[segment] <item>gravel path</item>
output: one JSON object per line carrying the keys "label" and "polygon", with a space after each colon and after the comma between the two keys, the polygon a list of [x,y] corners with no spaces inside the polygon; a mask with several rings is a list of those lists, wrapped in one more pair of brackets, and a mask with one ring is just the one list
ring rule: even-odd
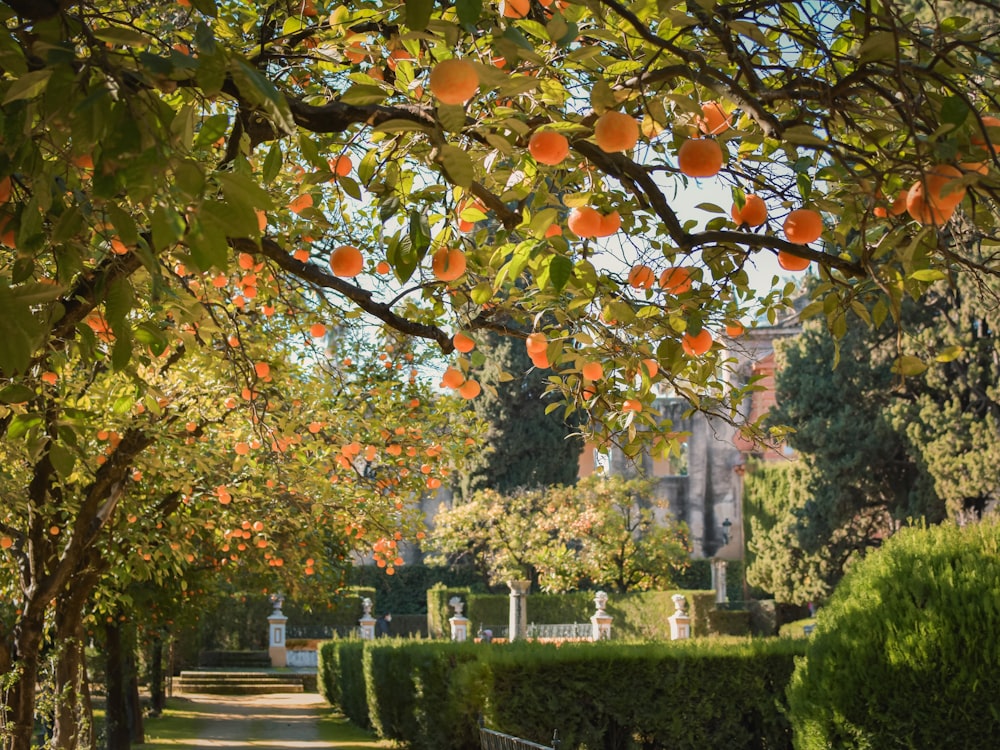
{"label": "gravel path", "polygon": [[146,747],[215,748],[219,750],[290,750],[297,749],[328,750],[334,746],[319,740],[317,730],[317,722],[328,705],[320,695],[313,693],[296,694],[272,694],[248,696],[229,696],[198,694],[188,694],[172,699],[172,710],[203,722],[197,740],[157,740],[147,743]]}

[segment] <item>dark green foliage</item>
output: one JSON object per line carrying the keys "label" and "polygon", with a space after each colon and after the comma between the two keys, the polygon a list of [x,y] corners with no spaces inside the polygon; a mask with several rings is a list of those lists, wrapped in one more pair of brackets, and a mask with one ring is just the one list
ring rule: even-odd
{"label": "dark green foliage", "polygon": [[[704,640],[695,642],[630,645],[609,643],[548,645],[527,643],[503,645],[403,642],[368,642],[364,646],[369,678],[379,673],[367,688],[372,714],[391,716],[393,731],[414,731],[414,735],[394,738],[415,750],[477,750],[476,717],[482,712],[489,726],[544,744],[558,728],[564,746],[584,750],[703,750],[708,747],[786,750],[791,747],[790,729],[784,714],[784,691],[794,666],[793,659],[804,652],[805,643],[787,641]],[[403,685],[413,690],[409,697],[403,693]]]}
{"label": "dark green foliage", "polygon": [[777,405],[767,417],[770,424],[792,427],[787,443],[798,452],[802,467],[789,477],[786,512],[781,510],[782,497],[771,497],[769,511],[778,520],[769,528],[752,528],[754,563],[747,579],[773,593],[778,600],[799,603],[824,600],[850,563],[878,545],[900,524],[913,519],[942,520],[945,507],[935,494],[922,461],[914,455],[904,435],[894,426],[890,408],[899,397],[894,388],[900,379],[892,367],[898,352],[898,332],[887,323],[877,330],[853,328],[837,341],[822,323],[807,323],[802,334],[778,347],[780,366],[775,378]]}
{"label": "dark green foliage", "polygon": [[[477,417],[487,423],[488,431],[485,437],[486,450],[468,458],[461,479],[461,495],[467,498],[477,489],[490,488],[505,494],[523,488],[573,484],[577,480],[579,458],[583,444],[575,426],[565,422],[560,409],[545,413],[552,400],[544,396],[547,373],[533,368],[521,339],[503,338],[483,333],[478,339],[477,354],[486,357],[477,375],[484,387],[482,394],[470,404]],[[510,381],[502,378],[504,371],[515,376]]]}
{"label": "dark green foliage", "polygon": [[994,519],[962,528],[948,525],[926,529],[903,529],[880,550],[854,566],[819,615],[806,658],[797,668],[788,694],[799,750],[827,748],[994,748],[1000,735],[1000,717],[995,708],[1000,689],[1000,607],[995,586],[1000,577],[1000,525]]}
{"label": "dark green foliage", "polygon": [[734,610],[716,609],[709,612],[708,618],[709,630],[711,635],[745,636],[751,634],[750,612],[746,610]]}
{"label": "dark green foliage", "polygon": [[340,706],[343,700],[340,676],[340,653],[339,649],[340,641],[327,641],[320,644],[317,649],[317,675],[319,692],[331,705]]}
{"label": "dark green foliage", "polygon": [[337,664],[339,665],[340,707],[343,712],[352,722],[361,727],[367,728],[371,726],[368,712],[367,689],[363,660],[364,642],[359,640],[334,641],[338,651]]}
{"label": "dark green foliage", "polygon": [[[710,590],[712,582],[712,559],[702,558],[689,560],[686,567],[674,574],[674,582],[677,588],[685,590]],[[743,585],[743,575],[744,563],[739,560],[731,560],[727,562],[726,575],[726,587],[728,599],[733,602],[744,600]]]}
{"label": "dark green foliage", "polygon": [[364,648],[363,661],[369,720],[377,733],[382,738],[402,741],[417,734],[414,711],[415,688],[412,677],[411,652],[403,647],[404,641],[386,639]]}
{"label": "dark green foliage", "polygon": [[450,566],[408,565],[397,567],[393,576],[387,576],[383,569],[369,565],[352,568],[349,578],[352,585],[372,587],[376,613],[391,612],[394,617],[398,614],[423,614],[427,612],[426,591],[437,583],[453,587],[469,587],[485,591],[485,581],[472,567]]}

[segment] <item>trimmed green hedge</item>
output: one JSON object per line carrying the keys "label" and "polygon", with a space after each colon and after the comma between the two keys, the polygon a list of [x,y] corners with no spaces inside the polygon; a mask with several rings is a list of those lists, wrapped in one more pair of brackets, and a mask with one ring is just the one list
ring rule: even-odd
{"label": "trimmed green hedge", "polygon": [[[543,743],[558,729],[565,746],[587,750],[703,750],[707,747],[790,749],[791,733],[784,711],[784,690],[793,669],[793,658],[804,653],[804,641],[708,639],[681,643],[641,644],[589,643],[554,645],[523,642],[505,645],[381,640],[364,642],[362,658],[346,653],[361,643],[341,640],[332,645],[341,651],[341,696],[346,704],[352,693],[367,696],[367,716],[380,736],[419,750],[479,750],[475,719],[482,713],[491,727]],[[363,661],[365,685],[348,689],[342,667],[349,661]],[[338,694],[335,687],[325,686],[324,695]],[[358,713],[341,703],[345,714]]]}
{"label": "trimmed green hedge", "polygon": [[826,605],[818,612],[806,659],[799,664],[789,691],[798,748],[805,750],[824,748],[976,748],[997,747],[1000,730],[1000,714],[995,708],[1000,690],[1000,603],[996,592],[1000,576],[1000,522],[994,519],[959,528],[951,525],[922,529],[904,529],[889,539],[883,548],[853,565]]}
{"label": "trimmed green hedge", "polygon": [[[339,669],[339,690],[340,700],[338,704],[347,718],[360,727],[369,728],[371,724],[368,710],[367,685],[363,660],[365,641],[353,640],[334,641],[338,652],[337,662]],[[323,692],[333,693],[334,689],[329,689]]]}

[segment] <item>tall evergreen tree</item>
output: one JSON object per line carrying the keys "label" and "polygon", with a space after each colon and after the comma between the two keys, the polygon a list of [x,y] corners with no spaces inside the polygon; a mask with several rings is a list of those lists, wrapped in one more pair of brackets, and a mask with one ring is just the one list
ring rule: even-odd
{"label": "tall evergreen tree", "polygon": [[561,409],[546,410],[555,401],[545,396],[546,372],[533,367],[521,341],[490,334],[478,347],[486,356],[479,376],[484,387],[482,395],[473,401],[471,409],[490,426],[484,441],[486,448],[466,464],[461,479],[461,494],[466,498],[479,489],[490,488],[502,493],[557,484],[568,485],[575,483],[583,444],[576,427],[565,420]]}

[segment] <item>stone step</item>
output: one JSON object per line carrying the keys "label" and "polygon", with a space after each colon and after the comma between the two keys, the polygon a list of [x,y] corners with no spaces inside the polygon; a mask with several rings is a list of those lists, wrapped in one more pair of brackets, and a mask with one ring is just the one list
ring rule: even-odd
{"label": "stone step", "polygon": [[286,674],[267,672],[241,671],[183,671],[174,682],[174,688],[180,693],[201,693],[235,695],[243,695],[273,693],[301,693],[305,691],[302,675],[292,673]]}

